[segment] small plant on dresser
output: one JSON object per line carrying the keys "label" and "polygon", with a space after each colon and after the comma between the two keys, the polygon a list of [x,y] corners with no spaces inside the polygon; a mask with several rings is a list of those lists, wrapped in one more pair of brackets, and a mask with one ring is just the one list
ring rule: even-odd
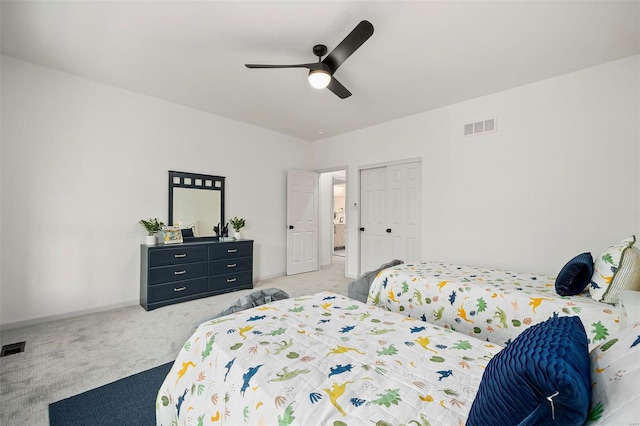
{"label": "small plant on dresser", "polygon": [[159,222],[157,218],[151,218],[148,220],[140,220],[139,223],[145,228],[148,233],[145,244],[148,245],[156,245],[156,234],[161,230],[165,223]]}
{"label": "small plant on dresser", "polygon": [[233,237],[237,240],[242,238],[240,231],[243,227],[245,227],[246,223],[245,219],[236,217],[231,218],[229,222],[232,226],[235,232]]}

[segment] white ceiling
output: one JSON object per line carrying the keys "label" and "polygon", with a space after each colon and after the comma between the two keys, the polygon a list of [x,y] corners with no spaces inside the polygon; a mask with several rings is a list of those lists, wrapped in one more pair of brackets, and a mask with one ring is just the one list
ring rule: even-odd
{"label": "white ceiling", "polygon": [[[333,136],[640,53],[640,2],[449,1],[225,1],[121,1],[1,1],[1,52],[10,56],[311,141]],[[354,95],[343,101],[327,90],[314,90],[307,82],[305,69],[247,70],[244,63],[292,64],[316,61],[311,50],[314,44],[326,44],[330,51],[363,19],[369,20],[375,27],[374,35],[336,71],[336,76]]]}

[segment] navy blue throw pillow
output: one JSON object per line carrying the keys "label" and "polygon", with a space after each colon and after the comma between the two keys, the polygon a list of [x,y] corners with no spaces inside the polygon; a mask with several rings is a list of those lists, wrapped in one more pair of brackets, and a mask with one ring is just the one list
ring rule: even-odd
{"label": "navy blue throw pillow", "polygon": [[591,397],[589,353],[586,333],[579,317],[553,317],[542,323],[537,324],[525,330],[511,343],[490,360],[484,373],[467,421],[467,426],[534,425],[582,425],[586,420]]}
{"label": "navy blue throw pillow", "polygon": [[582,292],[589,283],[592,277],[594,268],[594,262],[591,253],[586,252],[579,255],[570,260],[562,269],[558,275],[555,282],[556,292],[562,296],[569,296],[576,295]]}

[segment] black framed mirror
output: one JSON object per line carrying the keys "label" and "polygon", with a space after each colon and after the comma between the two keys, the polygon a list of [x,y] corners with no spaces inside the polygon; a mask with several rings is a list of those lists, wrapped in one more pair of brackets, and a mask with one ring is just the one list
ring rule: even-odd
{"label": "black framed mirror", "polygon": [[169,170],[169,205],[168,224],[180,227],[183,231],[184,242],[205,239],[217,240],[219,238],[214,231],[214,227],[225,223],[225,177],[185,172],[173,171]]}

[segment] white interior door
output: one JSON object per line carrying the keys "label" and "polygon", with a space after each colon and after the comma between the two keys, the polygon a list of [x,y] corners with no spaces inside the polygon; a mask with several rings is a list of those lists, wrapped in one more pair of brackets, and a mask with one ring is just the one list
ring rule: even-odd
{"label": "white interior door", "polygon": [[421,162],[415,162],[362,170],[360,176],[361,207],[360,212],[360,250],[361,256],[360,273],[376,269],[382,264],[394,259],[398,259],[408,262],[421,261]]}
{"label": "white interior door", "polygon": [[390,255],[389,236],[386,232],[387,214],[387,167],[361,170],[360,175],[360,201],[361,205],[360,212],[360,251],[361,255],[360,272],[375,270],[380,264],[389,261],[388,256]]}
{"label": "white interior door", "polygon": [[391,240],[391,259],[401,259],[407,263],[421,261],[421,162],[388,166],[387,175],[389,202],[387,206],[389,210],[388,227]]}
{"label": "white interior door", "polygon": [[290,170],[287,175],[287,275],[313,271],[318,270],[318,177],[318,173],[308,171]]}

